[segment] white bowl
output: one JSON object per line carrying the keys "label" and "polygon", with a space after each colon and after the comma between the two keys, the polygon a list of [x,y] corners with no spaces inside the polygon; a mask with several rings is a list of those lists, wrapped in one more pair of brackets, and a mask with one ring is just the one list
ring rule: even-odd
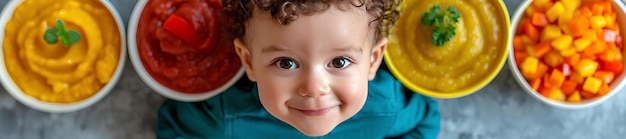
{"label": "white bowl", "polygon": [[[107,0],[100,0],[113,16],[117,23],[120,39],[121,46],[119,60],[116,68],[111,80],[96,93],[90,97],[80,101],[72,103],[53,103],[41,101],[25,94],[21,90],[12,80],[6,69],[3,50],[0,50],[0,77],[2,85],[6,88],[7,92],[23,104],[31,108],[45,112],[56,113],[63,113],[76,111],[91,106],[106,96],[115,86],[121,77],[126,59],[126,46],[124,29],[124,25],[122,21],[122,18],[112,3]],[[7,3],[0,16],[0,45],[2,45],[4,40],[4,29],[6,24],[12,17],[15,8],[23,2],[23,0],[12,0]]]}
{"label": "white bowl", "polygon": [[138,24],[139,19],[148,0],[138,0],[134,8],[129,20],[128,29],[128,34],[127,38],[129,42],[129,54],[131,62],[135,70],[141,79],[153,90],[161,95],[165,97],[179,101],[191,102],[195,102],[205,100],[223,92],[239,80],[242,75],[244,74],[243,65],[232,78],[224,84],[218,88],[211,91],[193,94],[185,93],[173,90],[169,88],[164,86],[155,80],[146,70],[143,65],[138,53],[136,39],[136,32]]}
{"label": "white bowl", "polygon": [[[604,96],[594,98],[577,103],[567,102],[563,101],[559,101],[547,98],[543,96],[532,88],[522,75],[516,63],[514,55],[514,51],[512,41],[509,41],[509,55],[508,62],[509,68],[515,79],[522,88],[530,95],[544,103],[556,107],[566,109],[583,109],[592,107],[607,101],[621,91],[626,83],[624,80],[626,73],[625,71],[620,75],[616,77],[613,83],[609,86],[611,90],[609,93]],[[534,1],[529,0],[521,3],[513,16],[513,20],[512,20],[510,40],[513,40],[517,28],[522,16],[529,5]],[[618,0],[613,0],[611,1],[613,8],[617,15],[617,20],[619,25],[621,29],[626,29],[626,7],[622,1]],[[626,36],[623,30],[619,33],[623,36]]]}

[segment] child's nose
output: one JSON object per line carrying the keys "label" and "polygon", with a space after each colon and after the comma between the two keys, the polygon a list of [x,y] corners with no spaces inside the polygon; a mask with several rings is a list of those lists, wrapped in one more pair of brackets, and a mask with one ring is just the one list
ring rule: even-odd
{"label": "child's nose", "polygon": [[300,87],[298,91],[299,95],[306,97],[317,97],[325,95],[329,93],[330,92],[330,88],[327,81],[325,79],[323,75],[311,73],[304,76],[303,75],[302,81]]}

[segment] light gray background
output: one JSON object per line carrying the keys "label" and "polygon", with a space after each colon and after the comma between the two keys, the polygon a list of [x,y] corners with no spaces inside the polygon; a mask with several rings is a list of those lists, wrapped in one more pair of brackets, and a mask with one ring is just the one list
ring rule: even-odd
{"label": "light gray background", "polygon": [[[590,109],[572,111],[555,108],[542,103],[525,93],[517,84],[510,73],[508,66],[506,66],[492,83],[476,93],[462,98],[454,99],[438,100],[441,114],[441,130],[439,138],[479,139],[490,138],[499,139],[508,138],[591,139],[618,139],[625,138],[626,132],[626,95],[625,90],[605,103]],[[53,114],[37,111],[27,107],[16,101],[1,87],[0,92],[0,139],[12,139],[16,138],[25,139],[53,138],[57,139],[74,138],[101,138],[105,139],[138,138],[154,138],[156,113],[158,107],[164,99],[149,88],[138,78],[129,61],[127,61],[122,78],[112,92],[97,104],[83,110],[71,113],[59,114]],[[112,0],[124,19],[126,24],[136,0]],[[522,0],[505,0],[509,13],[512,14]],[[0,0],[0,7],[4,7],[8,0]]]}

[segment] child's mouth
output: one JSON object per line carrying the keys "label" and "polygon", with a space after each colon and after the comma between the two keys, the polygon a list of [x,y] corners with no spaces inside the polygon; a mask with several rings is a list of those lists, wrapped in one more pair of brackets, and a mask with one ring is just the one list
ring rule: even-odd
{"label": "child's mouth", "polygon": [[308,116],[319,116],[323,115],[327,113],[333,109],[337,107],[338,106],[332,106],[334,107],[324,108],[326,109],[312,110],[308,110],[296,109],[299,111]]}

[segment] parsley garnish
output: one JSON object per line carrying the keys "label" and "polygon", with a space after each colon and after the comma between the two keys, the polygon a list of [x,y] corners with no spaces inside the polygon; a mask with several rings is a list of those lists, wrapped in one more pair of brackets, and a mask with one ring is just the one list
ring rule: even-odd
{"label": "parsley garnish", "polygon": [[430,26],[434,26],[433,35],[431,42],[437,46],[437,47],[441,47],[453,37],[456,35],[456,24],[461,16],[459,12],[452,6],[448,6],[444,12],[440,6],[434,6],[430,8],[429,12],[424,13],[421,20],[424,25]]}
{"label": "parsley garnish", "polygon": [[61,38],[61,41],[64,46],[67,47],[78,42],[79,41],[81,37],[79,33],[73,30],[66,30],[64,23],[62,20],[58,19],[56,23],[56,28],[50,28],[46,29],[46,31],[43,37],[45,41],[49,44],[54,44],[58,42],[58,38]]}

